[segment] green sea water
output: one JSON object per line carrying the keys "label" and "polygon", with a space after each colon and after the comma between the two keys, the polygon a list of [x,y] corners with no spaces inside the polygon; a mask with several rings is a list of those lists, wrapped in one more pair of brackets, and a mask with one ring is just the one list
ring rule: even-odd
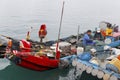
{"label": "green sea water", "polygon": [[73,74],[74,74],[73,68],[63,69],[57,69],[59,68],[50,70],[39,72],[40,71],[35,71],[27,69],[17,66],[14,64],[5,59],[2,59],[0,60],[2,68],[1,66],[0,69],[0,80],[73,80],[74,78]]}
{"label": "green sea water", "polygon": [[6,59],[0,59],[0,64],[1,62],[0,67],[0,80],[101,80],[96,77],[94,77],[89,74],[89,75],[84,72],[81,74],[80,73],[82,72],[76,73],[76,71],[74,67],[70,67],[65,69],[60,69],[58,68],[50,70],[39,72],[41,71],[35,71],[20,67],[10,62]]}

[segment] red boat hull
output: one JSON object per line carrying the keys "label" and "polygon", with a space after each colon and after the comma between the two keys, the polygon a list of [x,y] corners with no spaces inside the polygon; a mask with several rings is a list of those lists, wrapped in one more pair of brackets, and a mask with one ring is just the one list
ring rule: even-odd
{"label": "red boat hull", "polygon": [[46,56],[42,56],[38,57],[28,54],[15,54],[17,55],[12,55],[12,57],[9,57],[9,61],[10,60],[16,64],[17,65],[25,68],[34,70],[38,71],[42,71],[56,68],[58,67],[59,61],[58,59],[51,59]]}

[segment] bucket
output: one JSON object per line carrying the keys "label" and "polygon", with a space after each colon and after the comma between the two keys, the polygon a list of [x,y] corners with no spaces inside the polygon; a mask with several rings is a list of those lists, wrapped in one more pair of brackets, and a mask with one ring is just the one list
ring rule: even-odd
{"label": "bucket", "polygon": [[77,47],[77,55],[82,54],[84,52],[84,48],[82,47]]}

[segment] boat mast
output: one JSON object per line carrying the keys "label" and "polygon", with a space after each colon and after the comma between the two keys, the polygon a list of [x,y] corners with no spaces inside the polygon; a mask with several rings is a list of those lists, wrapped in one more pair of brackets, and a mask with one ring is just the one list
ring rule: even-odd
{"label": "boat mast", "polygon": [[59,42],[61,30],[62,22],[63,14],[64,10],[64,6],[65,2],[63,0],[63,3],[61,15],[60,23],[58,35],[58,39],[57,43],[56,52],[58,51]]}

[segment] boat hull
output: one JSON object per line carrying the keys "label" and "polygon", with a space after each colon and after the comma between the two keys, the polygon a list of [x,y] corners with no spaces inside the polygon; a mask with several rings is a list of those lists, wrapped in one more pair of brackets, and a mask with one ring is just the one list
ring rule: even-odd
{"label": "boat hull", "polygon": [[29,69],[38,71],[42,71],[52,69],[54,69],[58,67],[59,61],[58,59],[51,59],[45,56],[36,57],[28,54],[26,55],[10,55],[6,57],[12,62],[19,66]]}

